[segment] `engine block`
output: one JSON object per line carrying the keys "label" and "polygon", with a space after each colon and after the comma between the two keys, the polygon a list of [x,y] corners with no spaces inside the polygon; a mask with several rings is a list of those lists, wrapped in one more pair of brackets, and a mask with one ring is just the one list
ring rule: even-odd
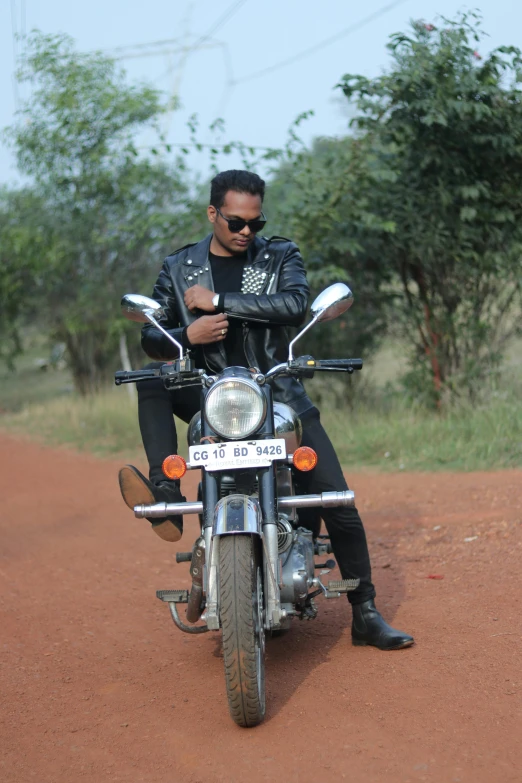
{"label": "engine block", "polygon": [[294,531],[290,547],[281,554],[281,580],[282,584],[280,590],[281,602],[285,609],[291,609],[293,604],[298,612],[303,608],[314,577],[314,549],[313,536],[311,531],[301,527]]}

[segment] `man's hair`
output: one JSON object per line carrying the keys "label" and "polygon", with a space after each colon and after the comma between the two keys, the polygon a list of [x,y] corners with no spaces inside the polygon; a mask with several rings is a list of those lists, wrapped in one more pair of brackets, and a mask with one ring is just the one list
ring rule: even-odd
{"label": "man's hair", "polygon": [[230,190],[241,193],[246,193],[260,196],[262,202],[263,201],[265,189],[265,182],[257,175],[251,172],[243,170],[230,170],[221,172],[215,176],[211,182],[210,204],[218,209],[223,205],[226,194]]}

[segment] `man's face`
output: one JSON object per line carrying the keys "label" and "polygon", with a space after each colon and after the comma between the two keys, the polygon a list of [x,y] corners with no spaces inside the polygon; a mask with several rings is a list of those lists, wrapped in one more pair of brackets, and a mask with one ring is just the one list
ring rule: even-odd
{"label": "man's face", "polygon": [[260,219],[262,215],[262,202],[260,196],[229,190],[220,209],[221,215],[214,206],[210,205],[207,210],[208,219],[213,225],[214,238],[227,255],[237,255],[245,252],[254,239],[255,235],[246,225],[240,232],[234,233],[230,231],[228,223],[224,218],[233,219],[239,218],[248,221]]}

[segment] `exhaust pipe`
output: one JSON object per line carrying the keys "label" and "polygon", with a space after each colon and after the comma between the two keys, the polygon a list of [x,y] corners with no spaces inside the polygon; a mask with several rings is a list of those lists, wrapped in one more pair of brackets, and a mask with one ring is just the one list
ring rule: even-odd
{"label": "exhaust pipe", "polygon": [[279,498],[278,505],[278,509],[313,507],[324,507],[355,506],[355,495],[352,490],[337,492],[324,492],[320,494],[312,495],[291,496]]}

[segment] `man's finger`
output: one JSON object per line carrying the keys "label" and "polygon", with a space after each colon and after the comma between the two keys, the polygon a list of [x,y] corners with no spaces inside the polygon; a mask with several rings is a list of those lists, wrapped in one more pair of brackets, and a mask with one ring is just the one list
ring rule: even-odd
{"label": "man's finger", "polygon": [[208,316],[209,319],[212,319],[211,323],[213,327],[222,328],[228,328],[229,324],[226,316],[219,314],[214,316]]}

